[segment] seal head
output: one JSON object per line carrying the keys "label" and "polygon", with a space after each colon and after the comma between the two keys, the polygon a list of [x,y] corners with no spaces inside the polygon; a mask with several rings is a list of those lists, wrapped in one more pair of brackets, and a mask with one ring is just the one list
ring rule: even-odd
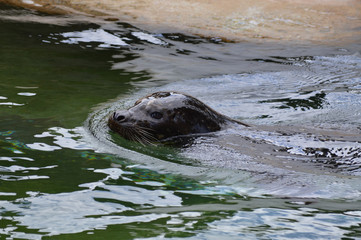
{"label": "seal head", "polygon": [[222,125],[231,120],[227,117],[218,113],[197,99],[188,95],[175,92],[157,92],[136,101],[134,106],[127,110],[117,111],[110,115],[108,122],[110,129],[119,134],[126,139],[140,142],[144,144],[148,144],[162,141],[169,138],[192,134],[213,132],[220,130]]}

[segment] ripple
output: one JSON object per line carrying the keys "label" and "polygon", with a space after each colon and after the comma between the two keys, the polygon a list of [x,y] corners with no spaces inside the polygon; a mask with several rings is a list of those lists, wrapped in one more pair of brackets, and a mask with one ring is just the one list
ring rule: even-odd
{"label": "ripple", "polygon": [[14,162],[18,160],[34,161],[34,159],[26,157],[0,157],[0,161],[5,161]]}
{"label": "ripple", "polygon": [[19,92],[21,93],[17,93],[17,95],[31,97],[31,96],[35,96],[36,94],[37,93],[25,92]]}
{"label": "ripple", "polygon": [[50,151],[59,150],[61,149],[61,147],[48,145],[49,144],[36,142],[35,143],[29,144],[27,144],[28,147],[34,150],[46,151]]}
{"label": "ripple", "polygon": [[[130,186],[123,186],[107,185],[103,183],[108,179],[107,177],[98,182],[90,183],[81,187],[90,187],[89,190],[76,191],[70,193],[48,194],[38,194],[28,193],[32,196],[17,201],[14,203],[4,201],[0,201],[2,207],[2,211],[14,211],[18,213],[12,220],[20,222],[22,225],[32,229],[39,229],[41,235],[53,236],[59,234],[76,233],[98,229],[106,229],[109,225],[148,222],[168,218],[169,214],[143,213],[132,216],[127,214],[121,214],[127,211],[133,211],[134,209],[125,205],[126,202],[130,205],[167,206],[181,206],[181,198],[175,195],[173,191],[153,190],[149,190],[142,188]],[[101,172],[113,176],[116,169],[100,169],[96,172]],[[59,225],[59,224],[65,216],[68,223]],[[18,233],[14,232],[10,236],[16,237]],[[96,186],[97,190],[90,186]]]}
{"label": "ripple", "polygon": [[[210,224],[210,232],[200,235],[204,237],[216,235],[220,236],[224,234],[228,236],[247,236],[247,238],[253,238],[257,239],[261,236],[265,238],[290,239],[327,239],[342,238],[349,233],[349,230],[358,225],[361,220],[361,218],[356,216],[349,216],[340,214],[320,213],[314,209],[307,208],[295,210],[284,210],[268,208],[260,208],[253,211],[240,211],[230,218],[214,222]],[[294,232],[296,228],[298,232]]]}
{"label": "ripple", "polygon": [[11,165],[13,166],[6,167],[2,167],[0,168],[0,172],[13,172],[22,171],[22,172],[26,171],[26,172],[30,170],[32,171],[36,171],[42,169],[49,169],[57,167],[56,165],[43,167],[26,167],[15,165]]}
{"label": "ripple", "polygon": [[0,196],[16,196],[17,194],[16,193],[8,192],[0,192]]}
{"label": "ripple", "polygon": [[[93,113],[89,119],[89,127],[92,135],[105,145],[112,146],[108,151],[152,168],[159,164],[161,169],[184,175],[192,171],[202,171],[198,178],[206,176],[206,180],[214,180],[220,188],[203,188],[199,193],[244,193],[252,196],[266,194],[306,197],[339,198],[359,198],[361,189],[357,185],[358,178],[344,178],[345,175],[357,175],[361,174],[360,161],[360,146],[357,127],[360,122],[360,111],[359,104],[361,95],[347,90],[360,88],[361,67],[361,58],[357,55],[350,56],[318,57],[295,57],[279,61],[286,61],[297,66],[302,66],[302,70],[296,71],[248,73],[215,76],[207,78],[175,81],[158,87],[142,89],[115,102],[104,105],[102,109]],[[130,107],[137,99],[156,91],[173,91],[175,90],[195,96],[218,111],[226,115],[256,126],[249,130],[243,129],[220,132],[215,139],[201,138],[190,147],[182,150],[175,165],[173,159],[166,156],[159,157],[138,147],[131,148],[131,155],[123,141],[119,147],[112,138],[106,125],[106,118],[113,109]],[[220,191],[225,182],[231,185],[240,184],[244,187],[237,188],[227,187]],[[340,119],[340,112],[345,108],[348,115]],[[258,132],[259,124],[264,125],[267,130]],[[330,126],[338,130],[333,132],[327,130]],[[219,181],[220,175],[224,179]],[[94,147],[99,150],[99,145]],[[341,136],[347,136],[343,140]]]}
{"label": "ripple", "polygon": [[65,148],[77,150],[87,150],[91,148],[87,142],[83,139],[84,131],[83,127],[77,127],[73,129],[68,129],[60,127],[52,127],[48,129],[50,130],[39,134],[34,135],[34,137],[39,138],[53,138],[52,142],[58,146],[52,146],[48,144],[44,143],[34,142],[36,143],[27,144],[27,146],[35,150],[48,151],[61,150],[59,149]]}
{"label": "ripple", "polygon": [[0,102],[0,105],[9,106],[23,106],[26,104],[22,104],[11,102]]}
{"label": "ripple", "polygon": [[34,86],[36,87],[32,86],[15,86],[15,88],[22,89],[38,89],[39,87]]}
{"label": "ripple", "polygon": [[90,29],[88,30],[71,32],[63,33],[60,35],[67,39],[64,39],[59,42],[70,44],[89,43],[97,43],[99,48],[117,48],[127,46],[129,45],[122,39],[102,29]]}
{"label": "ripple", "polygon": [[142,40],[158,45],[167,45],[167,43],[161,40],[150,34],[149,34],[142,32],[132,32],[131,34],[141,40]]}
{"label": "ripple", "polygon": [[1,180],[8,181],[18,181],[31,180],[48,179],[49,179],[49,176],[33,175],[22,176],[12,175],[1,175],[0,178]]}

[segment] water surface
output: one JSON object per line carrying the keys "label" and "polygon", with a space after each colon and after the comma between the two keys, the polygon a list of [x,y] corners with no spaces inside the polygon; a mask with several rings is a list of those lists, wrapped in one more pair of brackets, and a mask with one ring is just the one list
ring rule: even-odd
{"label": "water surface", "polygon": [[[177,33],[153,34],[126,23],[114,22],[88,22],[61,16],[52,16],[1,4],[0,70],[0,234],[5,239],[39,239],[43,238],[76,239],[165,239],[169,238],[208,239],[341,239],[361,238],[360,130],[361,57],[359,44],[334,46],[280,44],[226,43],[216,39],[187,36]],[[213,136],[199,138],[188,148],[148,147],[125,141],[110,133],[106,125],[106,118],[113,109],[130,107],[136,99],[154,91],[175,90],[185,92],[200,99],[221,113],[248,123],[254,127],[247,129],[230,128]]]}

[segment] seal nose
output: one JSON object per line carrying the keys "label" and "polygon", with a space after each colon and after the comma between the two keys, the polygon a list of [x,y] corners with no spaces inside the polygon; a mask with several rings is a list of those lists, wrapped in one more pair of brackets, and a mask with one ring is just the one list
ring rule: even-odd
{"label": "seal nose", "polygon": [[113,119],[119,122],[124,122],[126,120],[126,116],[123,114],[122,113],[114,112],[113,117]]}

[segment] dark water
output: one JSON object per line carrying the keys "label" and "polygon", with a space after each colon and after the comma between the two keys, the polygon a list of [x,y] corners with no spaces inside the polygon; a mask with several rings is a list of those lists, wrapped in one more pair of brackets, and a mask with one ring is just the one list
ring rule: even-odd
{"label": "dark water", "polygon": [[[175,33],[166,33],[154,36],[126,23],[106,22],[92,23],[69,17],[48,15],[21,9],[0,5],[0,172],[0,239],[168,239],[354,239],[361,238],[361,127],[361,64],[360,45],[320,46],[310,44],[268,43],[225,43],[217,39],[207,39]],[[248,123],[254,127],[247,129],[230,128],[211,137],[198,138],[189,148],[147,147],[125,141],[109,133],[104,120],[113,109],[130,107],[139,97],[158,90],[177,90],[193,95],[224,114]]]}

